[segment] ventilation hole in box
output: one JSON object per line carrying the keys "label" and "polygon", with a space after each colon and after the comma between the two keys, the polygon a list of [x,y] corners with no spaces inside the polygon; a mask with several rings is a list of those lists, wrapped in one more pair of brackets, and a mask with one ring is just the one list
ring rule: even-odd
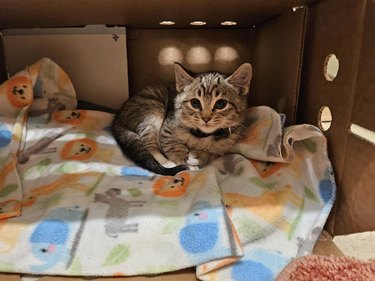
{"label": "ventilation hole in box", "polygon": [[226,26],[233,26],[237,25],[237,22],[233,21],[224,21],[220,23],[221,25]]}
{"label": "ventilation hole in box", "polygon": [[375,145],[375,132],[371,130],[365,128],[355,124],[351,124],[349,128],[349,132],[357,137],[374,145]]}
{"label": "ventilation hole in box", "polygon": [[194,21],[190,22],[190,25],[197,26],[201,26],[206,25],[206,22],[205,21],[201,21],[197,20],[199,21]]}
{"label": "ventilation hole in box", "polygon": [[331,82],[332,81],[335,79],[338,73],[339,69],[339,61],[336,56],[335,54],[329,54],[326,58],[324,64],[324,75],[326,80]]}
{"label": "ventilation hole in box", "polygon": [[320,110],[318,116],[318,124],[319,128],[323,131],[327,131],[331,127],[332,119],[332,115],[330,110],[328,106],[322,106]]}
{"label": "ventilation hole in box", "polygon": [[169,26],[175,25],[175,22],[170,20],[162,20],[164,21],[159,22],[160,25]]}

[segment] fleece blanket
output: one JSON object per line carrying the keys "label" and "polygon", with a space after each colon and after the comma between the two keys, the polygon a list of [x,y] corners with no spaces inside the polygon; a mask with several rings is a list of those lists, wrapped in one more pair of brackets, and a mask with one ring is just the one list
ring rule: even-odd
{"label": "fleece blanket", "polygon": [[162,273],[195,266],[200,280],[273,280],[291,259],[310,252],[327,218],[335,196],[335,185],[331,166],[326,152],[326,139],[318,129],[310,125],[301,125],[283,128],[283,117],[268,107],[251,107],[248,112],[248,135],[232,152],[199,171],[183,171],[173,177],[156,175],[136,166],[122,154],[111,134],[110,127],[113,115],[104,112],[77,110],[74,89],[69,78],[61,68],[49,59],[43,59],[0,85],[0,272],[86,276],[125,276]]}

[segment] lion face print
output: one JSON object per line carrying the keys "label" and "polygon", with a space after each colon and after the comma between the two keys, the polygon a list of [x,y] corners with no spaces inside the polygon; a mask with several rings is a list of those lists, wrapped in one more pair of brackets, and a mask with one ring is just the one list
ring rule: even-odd
{"label": "lion face print", "polygon": [[186,193],[188,184],[189,184],[190,180],[190,174],[187,172],[182,172],[177,175],[173,177],[171,176],[165,176],[160,178],[154,182],[153,186],[153,190],[154,194],[155,194],[162,197],[178,197],[182,196]]}
{"label": "lion face print", "polygon": [[97,149],[97,143],[94,141],[90,139],[86,138],[82,138],[80,139],[72,140],[65,144],[63,148],[60,153],[61,158],[65,160],[80,160],[80,161],[88,159],[92,157],[95,153]]}
{"label": "lion face print", "polygon": [[21,108],[26,106],[32,103],[33,99],[33,91],[31,82],[28,77],[20,76],[18,77],[14,77],[7,81],[7,97],[11,105],[17,108]]}
{"label": "lion face print", "polygon": [[69,111],[71,110],[67,110],[63,111],[58,111],[53,114],[53,116],[54,120],[60,123],[67,124],[76,125],[80,124],[84,120],[86,115],[86,111],[82,110],[75,110]]}

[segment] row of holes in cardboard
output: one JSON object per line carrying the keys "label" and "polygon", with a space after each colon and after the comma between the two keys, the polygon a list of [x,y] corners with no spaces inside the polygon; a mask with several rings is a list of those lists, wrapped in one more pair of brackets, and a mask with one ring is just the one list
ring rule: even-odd
{"label": "row of holes in cardboard", "polygon": [[[326,58],[324,62],[323,73],[326,80],[330,82],[334,81],[334,80],[337,76],[339,68],[339,61],[336,56],[335,54],[329,54]],[[320,109],[318,116],[318,124],[319,128],[323,131],[327,131],[331,127],[332,119],[332,115],[329,107],[327,106],[322,106]]]}
{"label": "row of holes in cardboard", "polygon": [[[326,58],[324,64],[324,76],[327,81],[330,82],[334,81],[338,74],[339,68],[339,61],[335,54],[329,54]],[[350,133],[359,138],[370,143],[375,144],[375,132],[372,131],[353,123],[351,123],[348,129]],[[318,126],[322,131],[326,131],[330,129],[332,122],[332,114],[330,108],[327,106],[321,106],[318,116]]]}

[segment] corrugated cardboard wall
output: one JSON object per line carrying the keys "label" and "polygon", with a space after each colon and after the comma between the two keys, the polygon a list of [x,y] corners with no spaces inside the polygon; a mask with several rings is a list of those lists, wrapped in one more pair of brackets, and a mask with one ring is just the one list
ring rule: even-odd
{"label": "corrugated cardboard wall", "polygon": [[[375,229],[375,187],[374,183],[375,169],[375,145],[370,143],[349,133],[346,154],[343,170],[343,188],[336,211],[336,219],[334,231],[338,233],[346,233],[356,231],[366,231]],[[375,131],[375,36],[375,1],[367,1],[366,13],[364,21],[360,60],[358,68],[358,76],[356,81],[354,103],[351,118],[351,124],[356,124],[370,130]]]}
{"label": "corrugated cardboard wall", "polygon": [[300,86],[300,79],[302,64],[302,58],[304,43],[307,8],[302,8],[293,12],[291,9],[282,15],[256,27],[255,38],[253,71],[255,79],[251,86],[250,104],[255,106],[260,105],[267,105],[281,112],[286,114],[286,124],[288,125],[296,123],[296,115]]}
{"label": "corrugated cardboard wall", "polygon": [[[329,231],[335,235],[375,229],[375,216],[373,188],[373,183],[369,182],[371,175],[375,175],[374,164],[374,146],[366,143],[349,134],[349,127],[352,122],[358,122],[364,126],[373,127],[374,114],[372,85],[374,80],[367,76],[374,73],[374,50],[366,38],[374,34],[373,14],[374,4],[370,4],[365,23],[366,1],[334,0],[319,2],[310,8],[305,50],[301,96],[299,110],[299,122],[317,124],[319,110],[323,106],[328,106],[332,114],[332,121],[331,128],[324,133],[328,139],[329,152],[335,172],[338,188],[336,203],[327,226]],[[326,80],[323,73],[325,58],[330,54],[335,54],[339,61],[339,69],[337,77],[331,82]],[[370,87],[367,92],[362,91],[361,87]]]}
{"label": "corrugated cardboard wall", "polygon": [[5,61],[3,45],[1,39],[0,42],[0,83],[4,82],[7,78],[7,72],[5,66]]}
{"label": "corrugated cardboard wall", "polygon": [[212,70],[219,71],[228,74],[232,73],[240,64],[247,62],[251,62],[251,49],[254,34],[252,29],[194,29],[130,29],[128,33],[128,56],[129,78],[130,95],[135,93],[147,85],[169,82],[174,82],[174,62],[179,62],[190,71],[197,72],[202,72]]}

